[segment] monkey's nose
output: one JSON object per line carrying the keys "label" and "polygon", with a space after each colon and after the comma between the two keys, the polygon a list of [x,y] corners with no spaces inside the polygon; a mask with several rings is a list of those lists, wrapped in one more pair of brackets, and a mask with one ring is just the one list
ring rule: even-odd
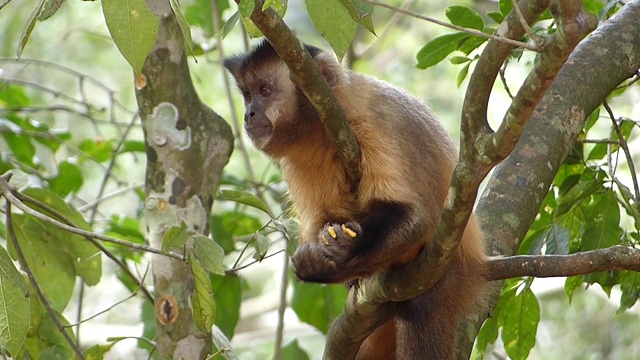
{"label": "monkey's nose", "polygon": [[253,117],[255,114],[255,110],[254,112],[253,110],[249,112],[249,117]]}

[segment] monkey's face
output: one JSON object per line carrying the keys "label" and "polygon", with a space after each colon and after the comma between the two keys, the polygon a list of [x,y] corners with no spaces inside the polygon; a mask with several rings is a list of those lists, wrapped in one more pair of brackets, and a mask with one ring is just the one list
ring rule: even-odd
{"label": "monkey's face", "polygon": [[268,153],[273,153],[280,144],[274,144],[283,140],[282,133],[288,132],[296,112],[297,89],[289,78],[289,72],[282,62],[275,62],[246,73],[250,76],[239,76],[236,80],[244,99],[245,110],[244,117],[244,128],[256,147]]}

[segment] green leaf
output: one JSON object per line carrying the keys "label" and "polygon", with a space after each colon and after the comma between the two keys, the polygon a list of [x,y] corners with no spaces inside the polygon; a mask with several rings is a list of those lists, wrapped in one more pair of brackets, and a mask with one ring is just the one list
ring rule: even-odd
{"label": "green leaf", "polygon": [[576,289],[580,288],[583,282],[583,276],[581,275],[577,275],[579,276],[575,276],[567,277],[565,281],[564,289],[569,301],[569,303],[571,303],[572,297]]}
{"label": "green leaf", "polygon": [[504,20],[504,17],[501,12],[495,11],[488,11],[487,14],[487,16],[499,24]]}
{"label": "green leaf", "polygon": [[62,161],[58,166],[58,175],[55,177],[49,180],[49,184],[52,191],[61,196],[64,197],[73,192],[78,192],[82,186],[84,178],[80,169],[78,166],[67,161]]}
{"label": "green leaf", "polygon": [[37,0],[36,4],[33,9],[28,18],[22,33],[20,37],[16,53],[17,58],[20,58],[23,51],[35,26],[37,19],[41,12],[45,2],[45,0]]}
{"label": "green leaf", "polygon": [[[156,324],[155,309],[153,304],[149,301],[143,300],[141,306],[140,319],[143,325],[143,331],[141,336],[147,339],[154,339],[156,336]],[[151,353],[151,352],[155,350],[155,347],[147,341],[142,340],[138,340],[138,348],[145,349]]]}
{"label": "green leaf", "polygon": [[213,274],[225,275],[223,266],[224,252],[222,248],[214,241],[210,238],[199,234],[193,235],[193,245],[195,257],[206,270]]}
{"label": "green leaf", "polygon": [[46,0],[44,7],[40,14],[38,18],[39,21],[44,21],[54,15],[64,2],[64,0]]}
{"label": "green leaf", "polygon": [[458,89],[466,77],[468,73],[469,68],[471,63],[467,63],[459,72],[457,77],[456,84]]}
{"label": "green leaf", "polygon": [[223,198],[221,199],[232,201],[246,205],[259,209],[268,214],[269,214],[269,210],[264,202],[256,196],[246,191],[234,190],[220,190],[219,194]]}
{"label": "green leaf", "polygon": [[297,339],[294,339],[288,343],[283,347],[282,352],[282,360],[309,360],[309,355],[298,345]]}
{"label": "green leaf", "polygon": [[4,83],[0,88],[0,107],[6,108],[15,107],[27,107],[30,103],[30,98],[26,93],[23,87],[17,85]]}
{"label": "green leaf", "polygon": [[458,50],[465,54],[465,55],[469,55],[470,53],[476,49],[481,45],[485,43],[488,39],[478,36],[469,36],[468,38],[463,40],[459,45],[457,50]]}
{"label": "green leaf", "polygon": [[530,248],[530,254],[535,255],[542,254],[542,247],[546,244],[546,249],[544,253],[547,255],[565,255],[569,253],[569,245],[570,233],[566,228],[559,224],[554,224],[538,235],[533,242]]}
{"label": "green leaf", "polygon": [[615,314],[618,315],[630,308],[637,302],[640,296],[640,273],[633,271],[622,271],[620,278],[620,288],[621,290],[620,305]]}
{"label": "green leaf", "polygon": [[5,249],[0,246],[0,348],[5,349],[12,354],[17,354],[25,339],[30,325],[30,300],[29,289],[25,283],[21,275],[14,265],[9,255]]}
{"label": "green leaf", "polygon": [[504,312],[505,316],[505,320],[502,332],[502,339],[504,343],[506,351],[510,358],[515,360],[526,359],[530,351],[535,344],[538,324],[540,320],[540,312],[539,305],[535,296],[527,286],[523,291],[509,299],[505,306]]}
{"label": "green leaf", "polygon": [[87,258],[81,259],[76,263],[76,271],[78,275],[82,278],[87,285],[92,286],[97,285],[101,279],[102,271],[102,253],[97,253],[92,256]]}
{"label": "green leaf", "polygon": [[80,142],[79,148],[83,153],[90,157],[99,162],[104,162],[108,160],[112,157],[114,149],[112,141],[106,141],[101,139],[93,140],[88,139]]}
{"label": "green leaf", "polygon": [[418,62],[417,67],[421,69],[425,69],[438,63],[447,57],[449,54],[458,49],[459,44],[465,39],[469,37],[469,35],[462,33],[455,33],[453,34],[449,34],[438,37],[430,41],[419,50],[416,56]]}
{"label": "green leaf", "polygon": [[120,153],[135,152],[139,152],[143,153],[146,152],[146,147],[143,141],[140,141],[129,140],[125,141],[121,149],[120,148]]}
{"label": "green leaf", "polygon": [[587,198],[603,188],[604,176],[601,172],[593,172],[585,171],[581,176],[580,182],[574,186],[567,190],[565,194],[557,200],[557,204],[553,211],[554,218],[557,218],[566,213],[576,206],[580,204],[582,200]]}
{"label": "green leaf", "polygon": [[507,302],[508,302],[515,296],[517,288],[513,287],[509,287],[509,283],[505,282],[499,299],[491,313],[491,316],[486,320],[478,334],[475,346],[480,352],[484,352],[489,344],[495,343],[498,337],[499,329],[504,323],[504,319],[506,315],[504,311]]}
{"label": "green leaf", "polygon": [[253,11],[255,5],[255,1],[253,0],[241,0],[238,4],[238,8],[243,18],[247,18],[250,17]]}
{"label": "green leaf", "polygon": [[511,11],[513,7],[513,5],[512,0],[499,0],[499,7],[501,14],[502,12],[503,17],[506,17]]}
{"label": "green leaf", "polygon": [[113,344],[101,345],[97,345],[97,344],[90,347],[83,351],[83,355],[84,355],[86,360],[102,360],[107,352],[109,352],[115,343],[111,343]]}
{"label": "green leaf", "polygon": [[373,4],[366,3],[356,0],[339,0],[354,21],[361,25],[374,35],[375,33],[372,20],[372,16],[374,9]]}
{"label": "green leaf", "polygon": [[145,237],[140,230],[140,223],[137,219],[129,217],[112,215],[109,220],[106,228],[106,232],[108,235],[123,239],[138,244],[145,244]]}
{"label": "green leaf", "polygon": [[483,31],[484,27],[484,22],[481,16],[474,10],[464,6],[454,5],[449,7],[445,10],[445,14],[452,24],[460,26],[467,28]]}
{"label": "green leaf", "polygon": [[131,66],[137,76],[139,76],[147,56],[151,50],[156,40],[159,19],[149,11],[146,0],[102,0],[102,7],[105,20],[110,33],[117,47],[123,56]]}
{"label": "green leaf", "polygon": [[258,261],[262,261],[266,255],[270,245],[270,243],[269,239],[265,236],[259,233],[256,236],[255,245],[254,243],[255,253],[253,257],[253,258]]}
{"label": "green leaf", "polygon": [[620,239],[621,231],[619,227],[620,217],[620,213],[615,194],[613,190],[609,189],[606,193],[597,200],[592,206],[588,214],[582,242],[582,250],[584,251],[610,247],[620,243]]}
{"label": "green leaf", "polygon": [[[45,225],[29,216],[15,214],[13,217],[16,235],[19,244],[28,265],[38,283],[55,310],[60,312],[66,307],[71,297],[75,283],[75,268],[73,260],[65,249],[56,230],[49,225]],[[9,250],[13,257],[17,258],[12,242],[9,242]]]}
{"label": "green leaf", "polygon": [[329,43],[340,60],[343,57],[350,45],[355,35],[358,23],[354,21],[349,13],[342,4],[340,0],[305,0],[308,13],[314,26]]}
{"label": "green leaf", "polygon": [[194,54],[193,45],[189,23],[187,21],[183,13],[177,0],[170,0],[170,4],[173,12],[176,17],[187,49],[190,54]]}
{"label": "green leaf", "polygon": [[226,38],[226,37],[235,25],[240,17],[240,15],[239,11],[236,11],[224,24],[222,29],[221,30],[223,39]]}
{"label": "green leaf", "polygon": [[[23,191],[23,193],[47,205],[70,221],[76,227],[86,230],[91,230],[91,228],[86,222],[82,215],[76,210],[72,208],[58,195],[46,189],[38,188],[31,188]],[[49,231],[56,235],[62,242],[62,247],[71,254],[73,258],[87,258],[99,252],[98,248],[83,237],[77,235],[73,235],[61,230],[49,226]],[[34,206],[30,206],[35,209],[42,212],[46,215],[56,218],[58,217]]]}
{"label": "green leaf", "polygon": [[472,61],[473,60],[465,56],[454,56],[450,58],[449,59],[450,63],[455,65],[460,64],[461,64]]}
{"label": "green leaf", "polygon": [[600,108],[598,107],[593,111],[585,121],[584,130],[586,132],[588,132],[598,120],[600,115]]}
{"label": "green leaf", "polygon": [[194,252],[190,250],[189,255],[189,262],[191,270],[193,274],[194,287],[193,302],[193,315],[195,324],[201,331],[206,332],[210,330],[214,323],[216,315],[216,305],[215,300],[212,294],[212,289],[211,282],[205,270],[196,258]]}
{"label": "green leaf", "polygon": [[5,132],[2,134],[13,156],[21,163],[33,168],[37,167],[33,161],[36,151],[32,141],[31,137],[18,133],[9,132]]}
{"label": "green leaf", "polygon": [[162,241],[162,252],[168,252],[184,247],[186,243],[190,233],[186,230],[186,225],[183,220],[179,226],[174,226],[170,228],[164,233]]}
{"label": "green leaf", "polygon": [[228,338],[233,338],[235,329],[240,317],[240,307],[242,302],[243,288],[243,281],[241,277],[232,275],[217,275],[213,274],[210,276],[211,280],[213,293],[215,294],[216,305],[225,310],[216,314],[215,325],[217,325]]}
{"label": "green leaf", "polygon": [[213,238],[223,249],[227,253],[235,250],[234,236],[239,236],[252,234],[262,228],[262,224],[258,218],[239,211],[230,211],[217,215],[213,215],[211,218],[211,230]]}
{"label": "green leaf", "polygon": [[297,315],[300,320],[313,326],[325,334],[326,334],[332,322],[341,312],[347,295],[347,291],[343,285],[331,285],[321,286],[317,284],[305,283],[294,280],[293,285],[294,290],[291,301],[291,307]]}

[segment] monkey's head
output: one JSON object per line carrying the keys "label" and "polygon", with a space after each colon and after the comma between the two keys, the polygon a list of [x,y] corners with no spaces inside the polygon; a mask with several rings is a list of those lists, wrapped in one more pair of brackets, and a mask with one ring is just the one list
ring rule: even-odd
{"label": "monkey's head", "polygon": [[[243,96],[245,106],[244,127],[249,136],[257,147],[269,155],[276,157],[280,156],[292,145],[303,140],[310,132],[319,130],[320,121],[317,112],[303,94],[290,79],[290,72],[286,65],[280,58],[269,42],[263,40],[256,48],[247,54],[234,56],[224,60],[224,65],[235,78],[237,85]],[[319,49],[309,45],[305,45],[306,49],[316,61],[320,68],[323,76],[330,86],[336,85],[343,70],[335,58]]]}

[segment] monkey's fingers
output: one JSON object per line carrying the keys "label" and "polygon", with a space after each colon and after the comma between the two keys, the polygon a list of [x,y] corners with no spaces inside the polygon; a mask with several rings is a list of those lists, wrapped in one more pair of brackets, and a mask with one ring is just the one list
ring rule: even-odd
{"label": "monkey's fingers", "polygon": [[346,234],[352,238],[354,238],[358,236],[358,235],[356,232],[349,228],[344,224],[342,224],[342,231]]}

